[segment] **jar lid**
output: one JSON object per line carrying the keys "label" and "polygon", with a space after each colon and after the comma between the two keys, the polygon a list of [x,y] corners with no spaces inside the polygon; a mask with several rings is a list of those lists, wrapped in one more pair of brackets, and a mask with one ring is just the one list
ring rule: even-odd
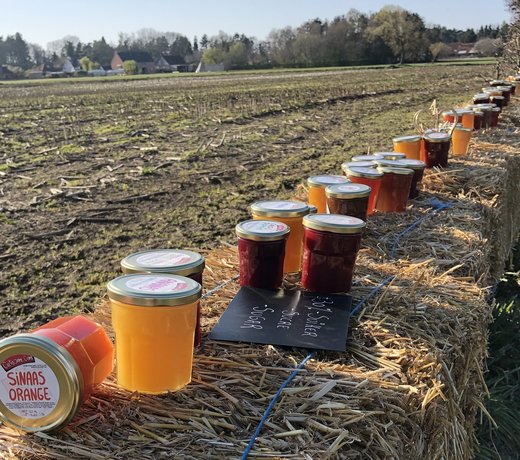
{"label": "jar lid", "polygon": [[509,82],[505,80],[492,80],[491,82],[490,80],[490,85],[493,86],[508,85]]}
{"label": "jar lid", "polygon": [[477,104],[469,105],[468,108],[482,110],[488,110],[494,107],[496,107],[496,104],[492,103],[480,103],[482,104]]}
{"label": "jar lid", "polygon": [[425,169],[426,165],[426,163],[420,160],[412,159],[402,159],[404,160],[399,160],[395,162],[398,167],[403,167],[415,170],[420,170]]}
{"label": "jar lid", "polygon": [[494,92],[502,93],[502,89],[501,91],[498,87],[493,87],[493,86],[491,87],[483,87],[482,90],[483,93],[496,93]]}
{"label": "jar lid", "polygon": [[376,168],[351,167],[350,167],[345,171],[348,177],[349,176],[374,179],[382,177],[383,173],[379,172]]}
{"label": "jar lid", "polygon": [[317,176],[312,176],[307,179],[307,184],[310,186],[326,188],[329,185],[350,182],[345,176],[339,175],[315,175]]}
{"label": "jar lid", "polygon": [[489,97],[489,95],[485,93],[477,93],[479,94],[475,94],[473,97],[474,100],[481,100],[488,99]]}
{"label": "jar lid", "polygon": [[496,107],[491,109],[493,112],[500,112],[503,110],[499,107]]}
{"label": "jar lid", "polygon": [[431,132],[423,134],[424,139],[430,142],[448,142],[451,140],[451,136],[449,133],[441,132]]}
{"label": "jar lid", "polygon": [[285,224],[281,222],[265,220],[247,220],[236,225],[235,229],[237,236],[246,239],[256,241],[277,241],[286,238],[290,231],[289,227]]}
{"label": "jar lid", "polygon": [[200,273],[205,268],[205,260],[203,256],[192,251],[175,249],[157,249],[138,252],[125,257],[121,262],[122,271],[126,274],[135,273],[166,273],[184,276]]}
{"label": "jar lid", "polygon": [[18,334],[0,341],[0,420],[13,427],[28,432],[59,430],[68,424],[76,413],[82,401],[84,384],[82,375],[77,363],[67,350],[48,338],[31,334]]}
{"label": "jar lid", "polygon": [[498,90],[507,91],[505,92],[510,92],[512,88],[511,85],[505,85],[503,86],[498,86],[496,87]]}
{"label": "jar lid", "polygon": [[374,168],[378,166],[377,165],[376,161],[358,161],[354,162],[350,161],[352,162],[343,162],[341,166],[343,171],[346,171],[346,169],[353,167]]}
{"label": "jar lid", "polygon": [[332,233],[349,234],[359,234],[367,224],[362,220],[356,217],[334,214],[311,214],[313,215],[308,215],[303,218],[303,226],[314,230],[332,232]]}
{"label": "jar lid", "polygon": [[378,156],[383,159],[388,160],[394,160],[403,159],[407,156],[403,153],[397,152],[378,152],[374,154],[374,155]]}
{"label": "jar lid", "polygon": [[[396,166],[396,161],[399,161],[397,160],[385,159],[384,159],[377,160],[377,162],[378,167],[381,166],[387,166],[391,167]],[[405,158],[400,158],[403,159]]]}
{"label": "jar lid", "polygon": [[497,99],[499,100],[503,100],[506,98],[503,96],[498,96],[492,95],[491,98],[493,100]]}
{"label": "jar lid", "polygon": [[316,214],[317,212],[317,207],[311,204],[308,204],[309,208],[309,214]]}
{"label": "jar lid", "polygon": [[307,204],[297,201],[291,201],[277,200],[275,201],[260,201],[256,202],[251,205],[251,211],[253,215],[270,217],[268,216],[277,217],[300,217],[308,214],[309,208]]}
{"label": "jar lid", "polygon": [[407,175],[412,174],[414,173],[412,169],[399,167],[390,167],[382,166],[378,168],[378,170],[386,174],[386,173],[402,175]]}
{"label": "jar lid", "polygon": [[361,155],[353,156],[351,159],[351,161],[355,162],[364,161],[373,161],[379,158],[381,158],[380,157],[374,154],[375,155]]}
{"label": "jar lid", "polygon": [[160,274],[131,274],[121,276],[110,281],[107,286],[108,294],[108,298],[128,304],[139,306],[177,306],[195,302],[201,297],[201,285],[192,279],[178,275]]}
{"label": "jar lid", "polygon": [[471,114],[473,111],[471,109],[465,108],[458,108],[454,110],[460,117],[460,115]]}
{"label": "jar lid", "polygon": [[393,142],[395,143],[408,142],[417,142],[421,140],[421,136],[419,135],[404,135],[406,136],[401,136],[393,138]]}
{"label": "jar lid", "polygon": [[342,184],[332,185],[326,188],[326,196],[336,198],[357,198],[366,197],[370,195],[371,189],[368,185],[356,183],[351,183],[347,184]]}

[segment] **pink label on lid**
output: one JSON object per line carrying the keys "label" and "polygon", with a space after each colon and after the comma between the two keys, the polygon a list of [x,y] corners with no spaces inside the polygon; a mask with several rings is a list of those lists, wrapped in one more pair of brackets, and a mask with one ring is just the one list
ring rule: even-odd
{"label": "pink label on lid", "polygon": [[362,220],[354,217],[335,214],[320,214],[322,215],[317,215],[315,219],[321,222],[330,224],[339,225],[349,226],[362,224],[363,222]]}
{"label": "pink label on lid", "polygon": [[347,177],[336,175],[320,175],[318,176],[312,176],[310,179],[314,182],[320,183],[323,184],[333,184],[344,183],[348,181]]}
{"label": "pink label on lid", "polygon": [[262,203],[262,207],[266,209],[281,210],[291,210],[302,209],[302,204],[298,203],[299,202],[285,201],[270,201],[268,202]]}
{"label": "pink label on lid", "polygon": [[171,294],[182,292],[188,288],[188,284],[181,280],[173,277],[157,276],[134,276],[126,281],[126,287],[134,291],[153,294],[166,294],[173,293]]}
{"label": "pink label on lid", "polygon": [[154,251],[152,252],[143,254],[137,257],[134,261],[139,265],[154,268],[169,267],[183,265],[196,261],[190,255],[174,251]]}
{"label": "pink label on lid", "polygon": [[267,221],[250,221],[245,223],[241,224],[243,230],[255,233],[261,233],[265,234],[282,232],[286,230],[287,226],[282,223]]}

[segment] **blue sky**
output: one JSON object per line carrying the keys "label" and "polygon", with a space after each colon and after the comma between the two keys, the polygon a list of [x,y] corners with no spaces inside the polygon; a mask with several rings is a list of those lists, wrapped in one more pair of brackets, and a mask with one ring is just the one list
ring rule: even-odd
{"label": "blue sky", "polygon": [[230,34],[237,32],[264,39],[273,28],[281,28],[288,25],[297,26],[306,20],[317,17],[329,19],[345,13],[352,7],[364,12],[374,12],[387,4],[395,4],[421,15],[427,24],[440,24],[450,28],[464,29],[489,24],[499,24],[510,19],[503,0],[398,0],[390,1],[366,0],[153,0],[0,0],[0,35],[5,36],[19,31],[29,42],[37,43],[45,47],[48,42],[70,35],[78,36],[82,41],[90,41],[104,35],[108,41],[116,42],[119,32],[134,32],[141,28],[153,28],[157,30],[182,33],[192,40],[195,35],[199,37],[203,34],[214,35],[221,30]]}

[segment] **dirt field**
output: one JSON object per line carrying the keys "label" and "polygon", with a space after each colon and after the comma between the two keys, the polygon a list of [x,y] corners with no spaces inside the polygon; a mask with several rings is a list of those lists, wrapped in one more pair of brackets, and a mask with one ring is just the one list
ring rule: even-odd
{"label": "dirt field", "polygon": [[23,330],[64,313],[93,310],[104,294],[106,281],[119,273],[119,260],[133,251],[158,247],[182,247],[204,250],[225,242],[234,243],[234,224],[248,215],[247,206],[256,199],[290,197],[308,175],[339,170],[339,163],[368,150],[391,150],[391,136],[412,132],[412,115],[418,108],[427,108],[435,97],[445,109],[467,101],[484,80],[493,77],[493,66],[439,66],[381,70],[311,72],[177,78],[96,82],[0,85],[0,336]]}

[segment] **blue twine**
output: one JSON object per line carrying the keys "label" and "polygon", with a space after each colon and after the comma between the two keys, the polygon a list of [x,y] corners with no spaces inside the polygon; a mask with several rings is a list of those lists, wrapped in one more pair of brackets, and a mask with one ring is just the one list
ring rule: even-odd
{"label": "blue twine", "polygon": [[395,259],[395,252],[396,254],[398,244],[401,238],[412,230],[416,227],[423,221],[427,218],[440,211],[444,209],[450,208],[454,205],[450,202],[443,202],[435,198],[430,200],[430,204],[434,207],[431,211],[416,221],[408,227],[403,231],[397,235],[392,246],[390,254],[390,259]]}
{"label": "blue twine", "polygon": [[262,428],[274,406],[280,397],[283,390],[292,380],[296,375],[301,368],[316,354],[316,352],[312,352],[304,359],[285,381],[272,399],[269,405],[265,411],[242,456],[240,460],[246,460],[248,455],[254,444]]}
{"label": "blue twine", "polygon": [[359,301],[355,307],[351,312],[351,316],[353,316],[357,314],[361,308],[366,302],[367,301],[377,294],[381,289],[382,288],[389,283],[395,278],[395,275],[391,275],[378,285],[370,291],[370,293],[365,297]]}

